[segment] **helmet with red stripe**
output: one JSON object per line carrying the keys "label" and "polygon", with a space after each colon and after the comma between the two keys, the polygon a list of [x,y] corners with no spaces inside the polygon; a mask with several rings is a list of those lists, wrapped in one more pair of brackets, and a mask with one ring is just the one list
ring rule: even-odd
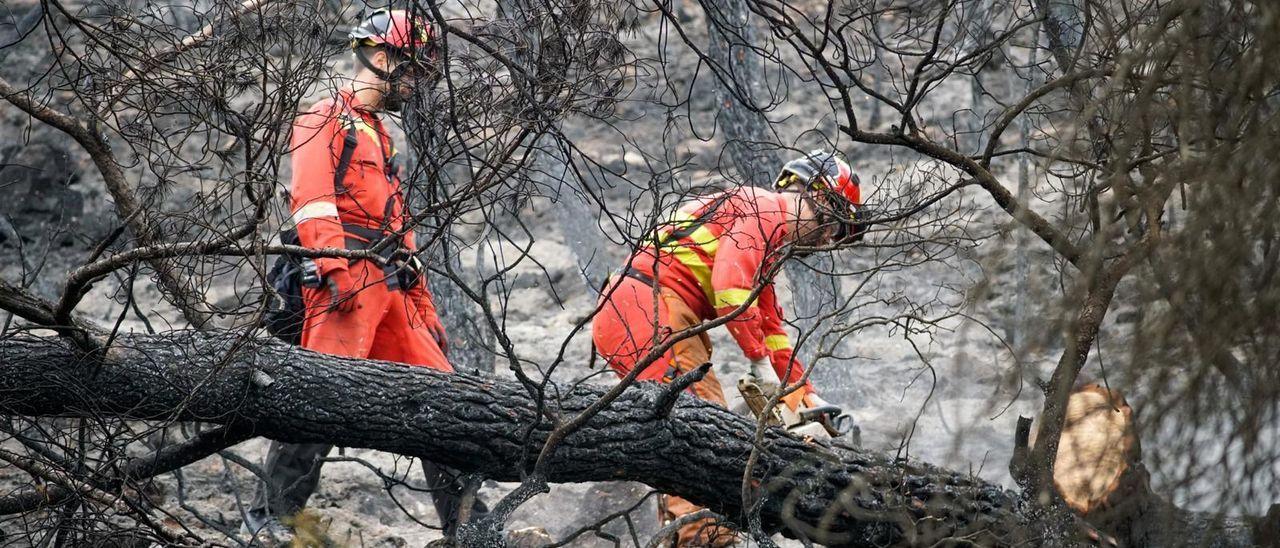
{"label": "helmet with red stripe", "polygon": [[[438,42],[434,27],[426,20],[420,17],[413,17],[404,10],[379,9],[364,19],[349,32],[350,44],[362,64],[385,81],[396,81],[407,75],[416,78],[428,77],[433,80],[438,74],[437,60]],[[388,51],[391,63],[385,70],[376,67],[365,53],[365,47],[379,47]]]}
{"label": "helmet with red stripe", "polygon": [[352,48],[363,46],[386,46],[409,58],[411,53],[421,51],[434,45],[435,39],[434,29],[429,22],[419,17],[413,17],[405,10],[378,9],[365,18],[349,32]]}
{"label": "helmet with red stripe", "polygon": [[815,150],[785,163],[774,182],[774,189],[781,190],[791,188],[818,190],[834,198],[841,211],[838,219],[840,228],[837,240],[842,241],[851,236],[855,240],[860,239],[867,227],[857,226],[857,222],[862,220],[861,209],[860,181],[847,162],[834,153],[823,150]]}

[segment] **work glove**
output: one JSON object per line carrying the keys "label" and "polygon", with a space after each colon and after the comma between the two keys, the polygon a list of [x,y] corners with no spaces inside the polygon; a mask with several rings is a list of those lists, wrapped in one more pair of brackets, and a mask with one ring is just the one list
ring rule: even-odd
{"label": "work glove", "polygon": [[358,289],[355,279],[351,275],[349,269],[341,268],[332,270],[324,276],[326,285],[330,298],[329,310],[345,313],[353,311],[356,306],[355,296]]}
{"label": "work glove", "polygon": [[400,287],[406,289],[412,289],[417,287],[424,281],[426,272],[425,265],[414,255],[409,255],[407,258],[399,262],[400,268],[397,273]]}
{"label": "work glove", "polygon": [[408,294],[414,304],[415,308],[425,327],[443,353],[448,354],[448,340],[444,326],[440,320],[430,294],[424,283],[418,283],[409,289]]}
{"label": "work glove", "polygon": [[[759,359],[750,360],[748,372],[738,379],[737,388],[743,397],[744,401],[755,417],[760,418],[765,415],[768,405],[769,397],[778,389],[780,381],[764,357]],[[776,406],[768,410],[768,415],[764,418],[768,424],[781,425],[783,420]]]}
{"label": "work glove", "polygon": [[754,377],[758,383],[775,388],[781,385],[781,381],[771,363],[767,358],[762,358],[751,360],[749,374]]}
{"label": "work glove", "polygon": [[444,326],[437,316],[432,316],[428,321],[426,327],[443,354],[448,355],[448,340]]}
{"label": "work glove", "polygon": [[[769,399],[783,384],[775,369],[767,358],[750,360],[749,371],[738,382],[738,388],[748,406],[757,418],[765,413]],[[781,425],[789,429],[802,423],[797,408],[806,394],[806,388],[800,388],[782,396],[780,403],[769,409],[766,421],[772,424]]]}

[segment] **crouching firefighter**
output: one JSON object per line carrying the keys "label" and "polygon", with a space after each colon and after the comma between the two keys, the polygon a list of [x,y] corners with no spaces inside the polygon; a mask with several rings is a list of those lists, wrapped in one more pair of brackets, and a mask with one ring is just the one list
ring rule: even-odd
{"label": "crouching firefighter", "polygon": [[[599,353],[619,375],[627,375],[650,350],[665,343],[673,334],[740,310],[725,326],[752,365],[753,386],[774,381],[794,387],[802,380],[804,369],[794,356],[769,272],[792,246],[822,246],[859,240],[863,235],[859,181],[847,163],[830,152],[815,151],[785,164],[775,181],[774,191],[745,187],[700,197],[680,207],[671,222],[658,227],[654,235],[607,284],[593,326],[593,340]],[[779,421],[802,435],[837,434],[841,410],[822,400],[808,382],[784,398]],[[712,348],[706,332],[679,341],[638,375],[639,380],[669,382],[709,361]],[[728,546],[736,543],[733,531],[704,519],[679,529],[676,546]],[[689,387],[694,396],[725,406],[724,394],[714,372]],[[666,496],[659,509],[663,523],[698,510],[696,505],[674,496]],[[752,300],[753,287],[760,290]]]}
{"label": "crouching firefighter", "polygon": [[[420,264],[415,259],[414,231],[404,230],[407,220],[395,147],[378,113],[398,111],[416,87],[430,87],[437,75],[435,34],[429,23],[399,10],[378,10],[361,22],[349,34],[357,62],[356,72],[334,96],[319,102],[295,119],[291,135],[292,155],[291,212],[298,242],[301,247],[375,251],[381,259],[318,258],[301,262],[301,299],[304,307],[299,343],[307,349],[341,356],[385,360],[453,372],[445,356],[447,342]],[[317,486],[322,460],[332,448],[322,444],[291,444],[272,441],[263,467],[270,483],[260,483],[245,524],[246,530],[260,540],[286,541],[294,535],[286,523],[302,509]],[[455,472],[425,461],[423,468],[447,537],[454,535],[465,488]],[[487,513],[484,503],[475,499],[469,515]]]}

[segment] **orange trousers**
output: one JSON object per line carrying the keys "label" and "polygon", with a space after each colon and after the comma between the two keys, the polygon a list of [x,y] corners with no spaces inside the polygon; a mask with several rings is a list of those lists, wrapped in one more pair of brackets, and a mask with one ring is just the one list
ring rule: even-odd
{"label": "orange trousers", "polygon": [[331,299],[327,288],[303,288],[303,294],[307,312],[302,333],[302,346],[310,350],[347,357],[377,359],[427,367],[446,372],[454,371],[425,325],[426,321],[405,291],[388,289],[382,269],[369,260],[357,260],[350,265],[350,273],[360,289],[355,296],[355,309],[349,312],[329,310]]}
{"label": "orange trousers", "polygon": [[[702,320],[674,290],[659,286],[655,303],[654,288],[646,282],[630,277],[615,277],[604,292],[601,309],[593,321],[593,338],[597,351],[621,377],[628,374],[649,351],[673,333],[701,324]],[[638,375],[638,380],[669,382],[683,373],[696,368],[710,360],[712,349],[710,340],[705,332],[676,343]],[[674,546],[724,547],[735,545],[736,536],[732,529],[716,525],[713,519],[703,519],[680,528]],[[701,507],[679,497],[664,494],[659,500],[659,520],[664,525],[681,516],[698,511]],[[689,390],[699,398],[726,406],[722,388],[713,372],[709,372],[704,379],[692,385]]]}

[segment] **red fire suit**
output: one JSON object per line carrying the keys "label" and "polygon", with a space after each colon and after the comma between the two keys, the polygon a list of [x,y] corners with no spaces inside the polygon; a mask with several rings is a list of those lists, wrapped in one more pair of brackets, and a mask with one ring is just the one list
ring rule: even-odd
{"label": "red fire suit", "polygon": [[[354,95],[345,91],[332,99],[321,101],[294,121],[292,137],[292,215],[302,245],[311,248],[353,248],[404,226],[405,216],[399,178],[391,161],[395,153],[391,140],[377,116],[363,109]],[[369,260],[349,261],[343,258],[316,258],[319,272],[327,276],[345,269],[356,283],[353,308],[347,312],[330,310],[331,298],[328,287],[303,288],[307,313],[302,334],[302,346],[316,351],[345,356],[389,360],[448,372],[453,371],[437,341],[443,342],[443,331],[424,279],[408,291],[389,285],[388,271]],[[264,465],[265,481],[260,482],[245,523],[252,529],[260,528],[272,518],[282,518],[299,513],[317,487],[323,458],[333,448],[325,444],[294,444],[272,441]],[[474,518],[487,514],[487,507],[452,470],[423,460],[423,469],[445,532],[451,535],[457,526],[462,501],[471,500],[470,515]],[[357,140],[340,188],[334,183],[349,127],[356,130]],[[403,236],[402,247],[411,251],[416,247],[411,230]]]}
{"label": "red fire suit", "polygon": [[[644,355],[671,331],[671,305],[678,299],[680,308],[687,308],[696,320],[708,321],[748,303],[747,309],[725,325],[749,360],[769,359],[780,379],[793,384],[803,376],[803,367],[794,357],[772,282],[759,278],[775,259],[787,230],[788,202],[782,195],[756,188],[742,188],[699,198],[679,209],[673,221],[659,228],[656,238],[629,259],[622,276],[615,276],[603,297],[607,301],[593,323],[593,338],[599,351],[622,375],[630,371]],[[674,347],[639,374],[641,380],[658,380],[697,367],[700,363],[680,363]],[[655,312],[653,280],[663,295]],[[764,283],[757,299],[747,303],[752,289]],[[802,390],[809,393],[813,388],[807,384]]]}
{"label": "red fire suit", "polygon": [[[803,367],[794,357],[772,283],[761,276],[777,258],[788,229],[788,200],[779,194],[756,188],[742,188],[700,198],[680,208],[671,222],[660,227],[648,244],[630,258],[620,274],[614,276],[602,295],[601,309],[593,321],[593,339],[597,350],[620,375],[626,375],[671,334],[728,313],[747,303],[747,309],[725,325],[747,358],[754,361],[768,357],[779,378],[792,385],[803,376]],[[667,382],[711,359],[711,345],[706,333],[679,341],[639,373],[638,379]],[[699,522],[680,530],[678,544],[725,546],[733,544],[733,532]],[[689,389],[698,397],[724,405],[723,390],[712,372]],[[698,507],[678,497],[668,496],[662,518],[666,520],[696,511]],[[794,409],[812,387],[807,384],[786,402]],[[755,301],[748,302],[753,288],[764,284]]]}
{"label": "red fire suit", "polygon": [[[349,244],[369,241],[352,232],[361,228],[387,233],[401,229],[406,218],[399,176],[394,167],[395,148],[379,117],[363,108],[354,94],[345,90],[332,99],[322,100],[294,121],[292,136],[292,216],[302,245],[311,248],[350,248]],[[354,309],[348,313],[329,309],[330,296],[328,287],[303,288],[307,311],[302,334],[302,346],[317,351],[351,357],[380,359],[453,371],[437,342],[443,342],[443,330],[424,279],[408,292],[390,286],[383,268],[368,260],[349,261],[344,258],[320,258],[315,260],[322,277],[346,268],[358,286]],[[341,188],[336,188],[335,177],[348,128],[355,127],[357,139]],[[412,230],[406,232],[401,243],[404,249],[412,252],[416,247]]]}

